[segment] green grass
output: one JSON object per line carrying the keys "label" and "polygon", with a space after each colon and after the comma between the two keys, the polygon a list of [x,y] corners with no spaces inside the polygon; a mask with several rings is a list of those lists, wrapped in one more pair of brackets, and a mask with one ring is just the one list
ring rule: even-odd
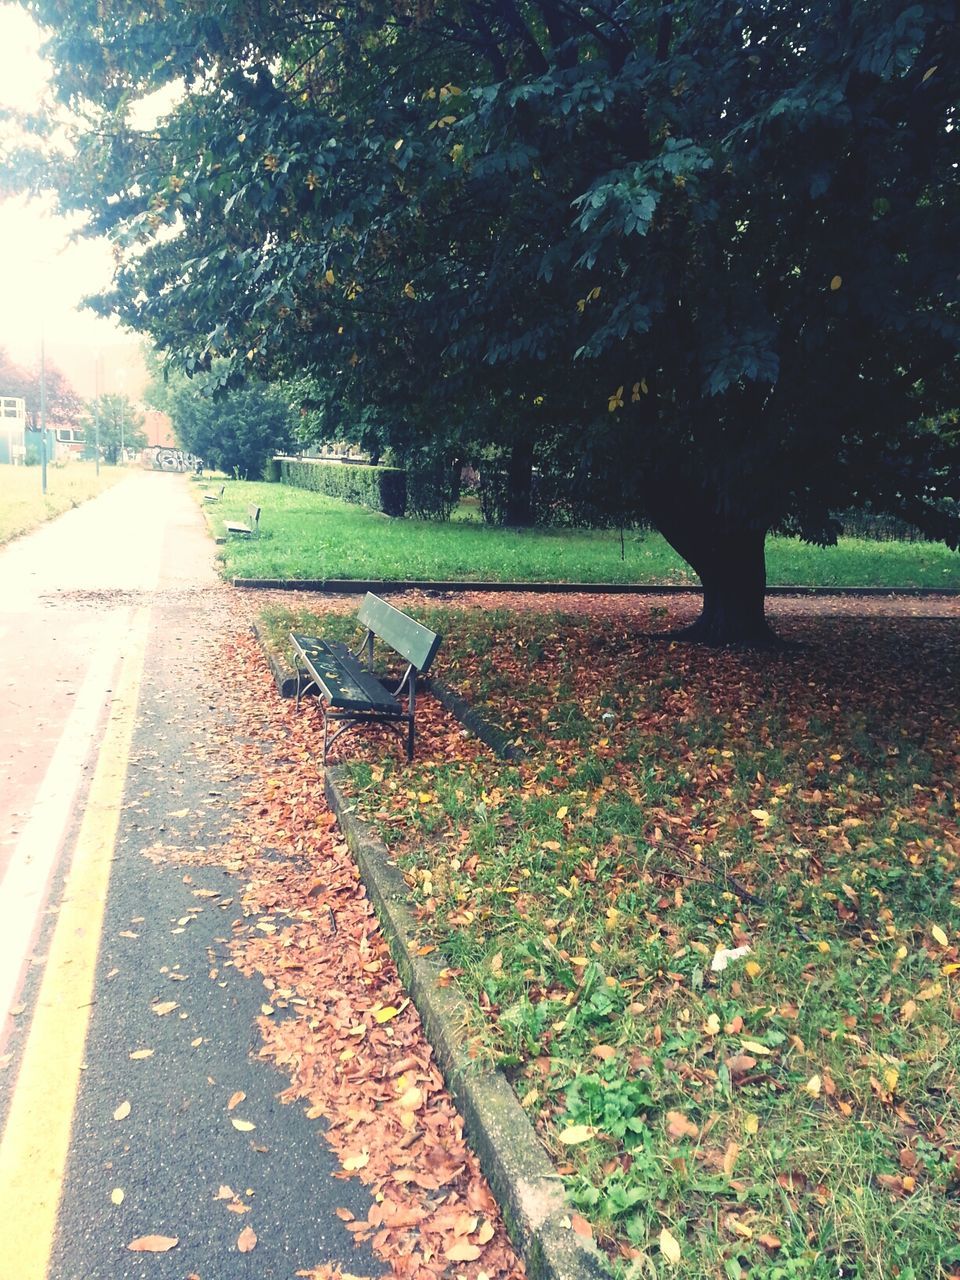
{"label": "green grass", "polygon": [[[588,1219],[624,1278],[672,1274],[685,1280],[941,1280],[960,1271],[960,1000],[960,802],[956,782],[960,768],[960,642],[951,623],[843,619],[804,623],[802,650],[785,654],[706,653],[644,636],[640,611],[617,619],[433,608],[420,619],[445,634],[440,673],[490,708],[530,754],[520,765],[496,762],[426,710],[419,758],[410,769],[366,734],[346,751],[354,802],[380,828],[408,882],[423,932],[468,1000],[474,1045],[505,1067],[563,1177],[573,1207]],[[680,1263],[670,1266],[660,1253],[664,1230],[681,1246]],[[299,616],[296,623],[328,633],[347,620]],[[718,951],[751,947],[716,969]],[[269,625],[278,638],[289,621],[274,610]]]}
{"label": "green grass", "polygon": [[[457,580],[667,584],[696,584],[697,578],[658,534],[625,532],[623,550],[617,532],[568,530],[501,530],[466,521],[438,522],[390,519],[367,510],[292,487],[229,481],[224,501],[209,513],[215,529],[222,532],[222,520],[245,518],[247,504],[258,503],[263,509],[258,539],[229,539],[221,552],[225,574],[231,578]],[[960,556],[939,544],[875,542],[844,538],[838,547],[824,550],[804,545],[792,539],[770,538],[766,552],[770,584],[960,588]]]}
{"label": "green grass", "polygon": [[5,543],[99,494],[124,477],[127,472],[122,468],[101,466],[98,478],[94,462],[76,462],[50,464],[47,469],[47,494],[41,494],[41,467],[0,465],[0,544]]}

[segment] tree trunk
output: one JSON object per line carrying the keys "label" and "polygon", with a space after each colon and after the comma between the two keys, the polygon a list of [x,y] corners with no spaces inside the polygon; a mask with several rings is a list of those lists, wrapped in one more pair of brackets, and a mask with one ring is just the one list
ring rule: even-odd
{"label": "tree trunk", "polygon": [[654,520],[666,540],[691,566],[700,578],[703,588],[703,603],[701,615],[691,626],[675,634],[679,638],[714,646],[774,647],[780,643],[765,618],[765,597],[766,583],[764,547],[766,530],[740,524],[705,509],[691,512],[678,503],[675,511],[666,507],[653,513]]}
{"label": "tree trunk", "polygon": [[533,445],[532,440],[520,438],[512,445],[508,465],[507,484],[508,488],[504,523],[511,527],[526,527],[532,524],[532,491]]}

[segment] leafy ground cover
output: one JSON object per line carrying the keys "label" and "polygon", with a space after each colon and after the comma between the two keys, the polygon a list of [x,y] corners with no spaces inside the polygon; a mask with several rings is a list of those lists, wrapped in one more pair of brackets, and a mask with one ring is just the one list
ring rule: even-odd
{"label": "leafy ground cover", "polygon": [[[820,1280],[960,1276],[960,1110],[958,1106],[960,926],[959,756],[960,646],[955,619],[794,617],[780,624],[803,647],[781,654],[704,653],[651,638],[649,611],[637,604],[580,598],[577,613],[417,607],[418,617],[445,633],[441,673],[495,715],[529,754],[521,764],[497,761],[426,700],[420,759],[405,768],[391,739],[370,734],[343,740],[357,803],[399,858],[419,914],[425,947],[436,947],[470,1004],[475,1046],[505,1067],[565,1181],[571,1204],[625,1276]],[[341,607],[322,629],[349,628]]]}
{"label": "leafy ground cover", "polygon": [[49,465],[47,471],[48,490],[46,495],[41,494],[41,472],[39,467],[0,466],[0,545],[92,498],[122,479],[126,473],[123,468],[101,467],[98,478],[95,464],[77,461],[61,465]]}
{"label": "leafy ground cover", "polygon": [[[211,517],[220,532],[224,520],[245,519],[247,504],[256,503],[263,507],[259,537],[228,540],[220,552],[226,576],[283,579],[365,578],[411,580],[452,580],[696,584],[695,575],[656,533],[625,531],[622,547],[617,531],[545,530],[503,530],[465,521],[396,520],[316,494],[288,486],[232,481]],[[837,548],[822,549],[806,546],[793,539],[771,538],[768,543],[768,577],[771,584],[960,588],[960,556],[940,544],[880,542],[844,538]]]}

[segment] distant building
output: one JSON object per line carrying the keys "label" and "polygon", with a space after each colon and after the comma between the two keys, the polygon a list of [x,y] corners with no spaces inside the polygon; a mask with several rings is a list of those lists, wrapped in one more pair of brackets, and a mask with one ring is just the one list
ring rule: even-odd
{"label": "distant building", "polygon": [[158,447],[168,449],[177,449],[178,445],[174,434],[171,419],[165,414],[155,409],[145,409],[144,414],[144,430],[146,434],[148,447]]}
{"label": "distant building", "polygon": [[25,435],[26,425],[25,402],[22,397],[0,396],[0,463],[24,463],[26,456],[26,444]]}

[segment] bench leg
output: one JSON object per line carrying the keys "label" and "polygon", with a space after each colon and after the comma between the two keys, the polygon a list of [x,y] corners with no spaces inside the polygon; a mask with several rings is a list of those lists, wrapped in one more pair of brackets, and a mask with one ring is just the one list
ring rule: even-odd
{"label": "bench leg", "polygon": [[407,747],[407,759],[408,763],[412,762],[415,744],[415,715],[416,693],[416,674],[411,667],[408,677],[408,724]]}

